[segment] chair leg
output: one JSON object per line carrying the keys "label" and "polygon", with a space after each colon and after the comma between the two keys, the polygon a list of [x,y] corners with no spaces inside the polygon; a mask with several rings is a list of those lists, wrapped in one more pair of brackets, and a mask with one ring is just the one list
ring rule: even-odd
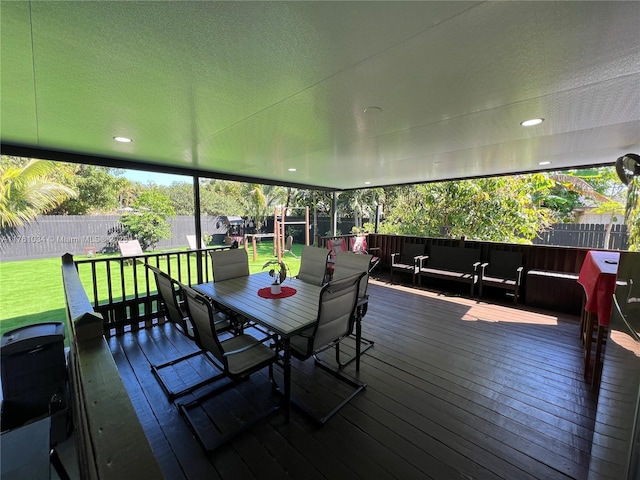
{"label": "chair leg", "polygon": [[[202,425],[202,417],[192,418],[191,410],[200,407],[201,402],[238,384],[247,379],[232,380],[221,386],[187,403],[179,403],[177,406],[180,413],[202,447],[208,454],[223,446],[251,428],[280,410],[281,405],[275,405],[264,412],[244,423],[237,429],[225,434],[221,435],[213,441],[207,440],[199,429],[205,428],[209,434],[211,430],[211,425]],[[273,370],[271,364],[269,367],[271,377]],[[219,378],[226,377],[222,373]]]}
{"label": "chair leg", "polygon": [[[359,372],[360,368],[360,357],[368,350],[374,346],[374,341],[372,340],[362,338],[361,333],[361,323],[362,315],[358,314],[355,323],[355,335],[349,335],[355,337],[356,353],[345,362],[340,362],[340,349],[339,351],[340,341],[335,345],[336,353],[336,362],[340,369],[344,368],[355,360],[356,362],[356,372]],[[361,347],[364,343],[364,349]]]}
{"label": "chair leg", "polygon": [[216,362],[203,350],[200,350],[192,353],[158,365],[152,365],[151,368],[153,374],[156,378],[170,401],[195,391],[211,383],[219,378],[218,374],[209,378],[176,392],[170,389],[163,379],[160,372],[164,368],[175,365],[183,361],[202,355],[208,360],[208,362],[218,370],[221,370],[221,366]]}
{"label": "chair leg", "polygon": [[323,425],[353,398],[368,386],[364,383],[359,382],[345,375],[340,371],[333,368],[321,360],[314,356],[315,364],[335,377],[354,388],[351,394],[346,397],[335,407],[329,412],[320,418],[315,417],[298,405],[296,406],[312,417],[315,421],[321,425]]}

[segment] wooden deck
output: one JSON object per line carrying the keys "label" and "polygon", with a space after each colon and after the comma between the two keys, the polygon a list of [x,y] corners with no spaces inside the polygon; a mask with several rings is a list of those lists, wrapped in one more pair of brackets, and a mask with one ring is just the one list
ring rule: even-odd
{"label": "wooden deck", "polygon": [[[597,398],[582,379],[582,350],[577,317],[541,313],[457,297],[449,297],[424,290],[370,281],[370,307],[363,324],[363,336],[376,342],[363,358],[359,379],[369,386],[321,429],[294,409],[288,425],[280,412],[207,457],[173,404],[169,402],[150,369],[150,362],[158,363],[195,348],[169,324],[112,338],[108,340],[121,376],[165,477],[169,479],[322,479],[495,479],[587,479]],[[214,431],[213,423],[235,422],[274,403],[264,372],[204,404],[202,427]],[[321,405],[334,403],[343,386],[312,363],[294,362],[294,396]],[[177,384],[194,382],[207,369],[197,359],[190,365],[181,364],[166,376]],[[353,363],[344,370],[355,375]]]}

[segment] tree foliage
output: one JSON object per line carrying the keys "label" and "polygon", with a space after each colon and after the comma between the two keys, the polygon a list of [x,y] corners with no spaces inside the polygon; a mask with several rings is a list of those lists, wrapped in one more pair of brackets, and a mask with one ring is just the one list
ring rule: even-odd
{"label": "tree foliage", "polygon": [[166,220],[175,215],[175,211],[168,197],[163,194],[156,188],[144,190],[134,203],[134,211],[124,214],[121,218],[121,223],[124,225],[126,233],[139,240],[143,250],[154,249],[158,241],[162,239],[171,237],[171,226]]}
{"label": "tree foliage", "polygon": [[369,189],[363,189],[341,192],[338,198],[338,208],[343,217],[354,218],[355,227],[359,230],[363,227],[363,218],[374,219],[376,212],[376,207],[384,203],[385,196],[384,189],[380,188],[373,188]]}
{"label": "tree foliage", "polygon": [[77,196],[66,200],[49,213],[60,215],[82,215],[113,212],[121,207],[128,206],[125,201],[127,194],[131,192],[133,188],[129,180],[121,176],[117,169],[99,166],[64,163],[58,163],[55,171],[56,179],[78,192]]}
{"label": "tree foliage", "polygon": [[620,200],[623,188],[617,177],[614,167],[601,167],[592,169],[572,170],[542,174],[542,182],[548,184],[534,193],[535,202],[540,206],[548,208],[553,215],[556,223],[573,222],[576,209],[582,207],[592,208],[594,213],[610,214],[612,218],[617,214],[621,214],[624,209],[624,205]]}
{"label": "tree foliage", "polygon": [[0,166],[0,225],[4,228],[14,228],[22,226],[31,222],[39,215],[52,209],[68,198],[76,197],[76,192],[68,187],[51,180],[49,175],[56,166],[54,162],[33,159],[22,161],[15,158],[3,156]]}
{"label": "tree foliage", "polygon": [[549,217],[546,209],[537,207],[532,201],[534,185],[527,176],[514,176],[443,182],[392,188],[388,192],[388,197],[392,203],[384,206],[386,215],[380,227],[380,232],[422,236],[457,238],[464,236],[469,239],[473,239],[506,242],[520,242],[532,240],[540,229],[548,225]]}
{"label": "tree foliage", "polygon": [[640,177],[635,176],[629,183],[628,186],[626,209],[626,223],[628,227],[629,235],[629,251],[640,251]]}

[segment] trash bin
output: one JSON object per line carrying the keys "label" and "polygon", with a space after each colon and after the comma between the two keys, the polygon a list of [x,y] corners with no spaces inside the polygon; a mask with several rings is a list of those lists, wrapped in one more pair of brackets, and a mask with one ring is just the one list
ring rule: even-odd
{"label": "trash bin", "polygon": [[7,332],[2,336],[0,344],[0,355],[2,390],[3,397],[1,415],[1,427],[2,431],[19,427],[33,420],[47,415],[51,416],[51,434],[52,446],[68,437],[68,407],[69,401],[68,377],[64,345],[64,326],[62,322],[48,322],[23,327]]}

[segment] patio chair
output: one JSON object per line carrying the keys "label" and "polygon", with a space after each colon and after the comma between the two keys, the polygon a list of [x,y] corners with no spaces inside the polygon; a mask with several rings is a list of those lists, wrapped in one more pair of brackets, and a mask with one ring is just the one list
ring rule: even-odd
{"label": "patio chair", "polygon": [[348,251],[347,243],[344,237],[339,238],[333,238],[327,240],[327,247],[329,250],[329,257],[327,267],[327,279],[330,280],[333,275],[335,259],[336,255],[341,252]]}
{"label": "patio chair", "polygon": [[294,404],[321,424],[325,423],[362,390],[366,388],[366,384],[357,381],[343,374],[340,369],[336,369],[318,358],[318,354],[328,349],[333,348],[339,349],[340,342],[351,333],[352,325],[352,320],[355,314],[359,293],[360,282],[366,274],[362,273],[329,282],[322,288],[319,301],[317,322],[313,327],[290,339],[291,353],[296,359],[305,360],[313,357],[316,365],[352,387],[353,391],[328,413],[321,418],[317,418],[303,406],[298,403]]}
{"label": "patio chair", "polygon": [[[219,438],[210,443],[211,426],[203,425],[202,416],[197,414],[192,415],[192,410],[200,407],[203,401],[214,396],[246,379],[252,374],[268,366],[271,385],[274,390],[278,388],[273,376],[273,365],[279,356],[276,349],[264,344],[274,340],[273,335],[260,339],[244,333],[221,341],[215,321],[215,308],[209,300],[189,287],[183,286],[185,292],[187,305],[193,324],[196,343],[201,349],[206,351],[216,359],[220,372],[214,379],[219,380],[228,379],[228,381],[186,403],[178,403],[178,409],[204,449],[210,452],[223,445],[277,410],[277,406],[247,422],[240,423],[239,427],[227,433],[222,433]],[[205,427],[207,432],[200,432]]]}
{"label": "patio chair", "polygon": [[496,287],[510,291],[513,291],[514,303],[518,303],[519,290],[522,280],[523,265],[521,252],[513,252],[498,250],[491,250],[490,255],[489,262],[481,264],[481,272],[479,280],[479,297],[482,297],[484,286]]}
{"label": "patio chair", "polygon": [[338,252],[348,251],[347,245],[346,241],[344,237],[340,238],[333,238],[327,240],[327,246],[330,251],[330,257],[333,261]]}
{"label": "patio chair", "polygon": [[213,281],[216,282],[249,275],[249,264],[247,252],[243,249],[237,248],[226,250],[213,250],[209,252],[211,257],[212,263]]}
{"label": "patio chair", "polygon": [[[164,306],[165,312],[169,321],[174,324],[181,333],[194,342],[195,336],[191,320],[184,310],[178,299],[178,293],[181,289],[178,283],[165,273],[153,266],[147,265],[148,269],[153,272],[161,302]],[[198,350],[163,363],[152,365],[151,369],[170,401],[171,400],[196,390],[214,380],[210,378],[176,392],[169,387],[161,375],[161,370],[192,358],[202,355],[211,362],[211,358],[202,349]],[[214,318],[218,332],[225,332],[230,330],[230,320],[220,311],[214,311]]]}
{"label": "patio chair", "polygon": [[617,283],[615,295],[619,303],[622,315],[628,315],[631,311],[637,316],[636,312],[640,313],[640,253],[636,252],[620,252],[620,256],[617,274]]}
{"label": "patio chair", "polygon": [[[360,363],[360,356],[374,345],[374,341],[361,338],[361,320],[367,314],[369,297],[367,291],[369,276],[374,257],[372,255],[352,252],[342,252],[337,255],[333,280],[339,280],[357,274],[365,273],[360,282],[358,300],[354,316],[352,320],[351,335],[353,337],[353,330],[355,325],[356,351],[355,355],[345,362],[340,362],[340,350],[336,347],[336,361],[341,368],[356,360],[356,371],[359,371]],[[364,349],[361,348],[364,343]]]}
{"label": "patio chair", "polygon": [[287,253],[291,254],[294,258],[299,258],[293,253],[292,249],[293,243],[293,236],[289,235],[286,239],[284,248],[283,255]]}
{"label": "patio chair", "polygon": [[412,278],[412,283],[415,284],[415,279],[418,272],[420,259],[425,255],[425,245],[406,242],[401,253],[391,253],[390,281],[393,285],[393,277],[394,271],[397,271],[411,274]]}
{"label": "patio chair", "polygon": [[374,254],[374,250],[377,254],[380,248],[375,248],[369,249],[367,244],[367,240],[365,236],[357,236],[351,238],[351,252],[358,254],[368,254],[372,256],[369,268],[369,273],[371,273],[375,267],[380,263],[380,257]]}
{"label": "patio chair", "polygon": [[[228,250],[213,250],[209,252],[212,262],[213,283],[244,276],[250,276],[249,265],[247,250],[238,248],[232,248]],[[247,320],[240,317],[234,312],[228,309],[225,309],[216,304],[215,307],[224,311],[230,319],[234,328],[237,333],[242,333],[245,326],[249,324]]]}
{"label": "patio chair", "polygon": [[308,283],[320,286],[324,284],[327,271],[327,265],[329,253],[327,249],[310,246],[306,246],[302,249],[300,268],[297,278],[307,283]]}

